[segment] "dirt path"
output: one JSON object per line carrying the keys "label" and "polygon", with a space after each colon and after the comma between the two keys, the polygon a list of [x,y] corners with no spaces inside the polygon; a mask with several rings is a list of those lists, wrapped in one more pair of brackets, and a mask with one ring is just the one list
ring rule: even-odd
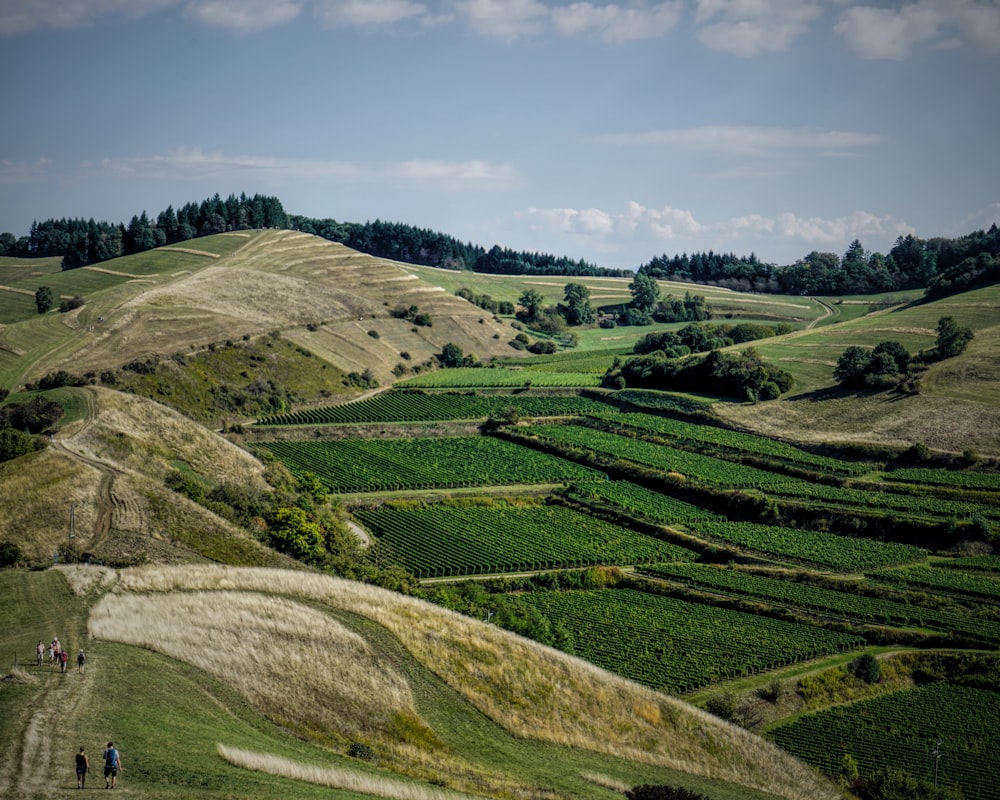
{"label": "dirt path", "polygon": [[372,542],[372,538],[366,530],[355,522],[349,520],[345,522],[349,529],[357,538],[360,542],[363,548],[367,548],[371,546]]}
{"label": "dirt path", "polygon": [[[39,687],[23,713],[23,735],[20,740],[6,743],[4,749],[6,762],[0,769],[0,797],[22,800],[51,797],[54,790],[75,788],[72,757],[80,745],[69,740],[71,726],[65,722],[77,718],[95,679],[91,665],[83,675],[76,672],[75,648],[84,641],[83,619],[66,620],[64,601],[59,595],[67,589],[64,578],[53,570],[50,583],[33,580],[24,583],[28,599],[38,618],[39,631],[58,634],[70,650],[71,658],[65,674],[47,664],[38,669],[33,663],[24,670],[37,679]],[[100,754],[90,753],[92,768]],[[93,769],[88,777],[97,780],[97,772]],[[57,592],[55,582],[61,582]]]}
{"label": "dirt path", "polygon": [[835,309],[832,306],[825,302],[816,298],[811,298],[825,309],[823,315],[813,320],[806,326],[804,330],[808,330],[813,328],[818,324],[831,316],[835,313]]}

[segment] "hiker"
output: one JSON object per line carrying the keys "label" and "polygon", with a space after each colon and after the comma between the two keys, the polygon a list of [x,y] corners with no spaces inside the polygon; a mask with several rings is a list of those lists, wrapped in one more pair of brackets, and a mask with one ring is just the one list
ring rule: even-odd
{"label": "hiker", "polygon": [[39,640],[36,646],[36,658],[37,666],[41,667],[46,648],[42,640]]}
{"label": "hiker", "polygon": [[82,790],[85,786],[85,781],[86,775],[89,769],[89,760],[84,748],[81,745],[79,752],[76,756],[76,764],[77,788]]}
{"label": "hiker", "polygon": [[104,762],[105,760],[104,775],[106,784],[106,788],[114,788],[118,771],[125,769],[122,765],[119,751],[114,746],[110,740],[104,753]]}
{"label": "hiker", "polygon": [[78,654],[77,658],[78,672],[82,674],[85,670],[85,662],[86,658],[83,650],[81,649]]}
{"label": "hiker", "polygon": [[63,649],[59,654],[60,672],[63,674],[65,674],[69,657],[67,650]]}

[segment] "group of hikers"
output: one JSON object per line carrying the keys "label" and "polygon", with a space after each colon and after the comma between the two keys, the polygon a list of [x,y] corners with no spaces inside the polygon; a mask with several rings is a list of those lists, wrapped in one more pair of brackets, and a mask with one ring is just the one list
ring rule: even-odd
{"label": "group of hikers", "polygon": [[[57,637],[53,637],[47,648],[48,664],[59,666],[61,673],[65,673],[69,660],[69,652],[61,643]],[[37,666],[41,667],[46,655],[46,646],[43,641],[39,640],[36,646],[36,660]],[[78,672],[83,673],[85,669],[86,656],[81,648],[76,657]]]}
{"label": "group of hikers", "polygon": [[[124,770],[120,753],[114,746],[113,742],[109,741],[102,755],[104,762],[105,789],[111,789],[115,788],[118,772]],[[84,747],[81,746],[76,756],[77,789],[84,789],[86,777],[90,767],[89,760]]]}

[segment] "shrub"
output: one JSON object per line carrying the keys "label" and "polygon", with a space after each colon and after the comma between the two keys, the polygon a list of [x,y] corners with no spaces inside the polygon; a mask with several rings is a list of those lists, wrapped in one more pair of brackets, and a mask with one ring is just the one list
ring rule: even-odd
{"label": "shrub", "polygon": [[15,566],[23,560],[23,556],[19,546],[15,543],[6,540],[0,542],[0,568]]}
{"label": "shrub", "polygon": [[556,344],[550,340],[541,340],[532,344],[527,348],[529,352],[536,354],[551,354],[556,352],[557,348]]}
{"label": "shrub", "polygon": [[376,763],[378,759],[374,750],[367,745],[355,742],[351,744],[348,754],[351,757],[369,762]]}
{"label": "shrub", "polygon": [[674,787],[663,785],[640,785],[626,791],[625,796],[631,800],[706,800],[705,796],[682,787]]}
{"label": "shrub", "polygon": [[879,683],[881,679],[881,667],[879,662],[871,653],[864,653],[850,663],[849,668],[850,672],[857,678],[869,684]]}
{"label": "shrub", "polygon": [[380,335],[378,331],[373,329],[367,332],[367,335],[375,339],[379,339]]}

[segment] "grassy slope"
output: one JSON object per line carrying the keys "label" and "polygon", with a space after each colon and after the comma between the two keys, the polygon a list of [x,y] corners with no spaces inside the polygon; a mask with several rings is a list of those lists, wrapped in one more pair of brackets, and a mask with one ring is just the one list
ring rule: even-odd
{"label": "grassy slope", "polygon": [[[775,793],[745,789],[718,778],[727,774],[762,780],[781,796],[837,796],[808,772],[755,738],[662,697],[588,669],[575,675],[571,660],[524,642],[510,664],[495,656],[512,636],[430,606],[411,609],[411,600],[321,577],[305,583],[284,573],[212,572],[182,570],[121,573],[119,596],[104,596],[103,569],[75,568],[68,573],[83,594],[73,597],[59,573],[0,572],[0,647],[28,661],[35,640],[57,634],[71,648],[85,647],[89,656],[87,673],[62,676],[46,667],[25,670],[38,682],[0,684],[0,767],[0,795],[37,798],[57,787],[72,787],[71,754],[83,743],[94,761],[103,743],[113,737],[126,756],[123,789],[140,798],[315,796],[330,791],[229,766],[216,753],[216,744],[280,756],[296,763],[335,767],[391,779],[392,774],[343,757],[347,745],[342,730],[352,730],[359,709],[344,701],[331,704],[324,687],[369,682],[373,676],[336,641],[310,639],[311,625],[346,625],[343,636],[361,636],[382,671],[402,677],[412,694],[416,718],[398,714],[381,694],[370,693],[361,700],[371,745],[400,771],[438,775],[445,783],[486,795],[611,798],[615,795],[582,777],[594,773],[621,787],[643,782],[683,785],[719,800],[764,800]],[[620,736],[623,743],[652,725],[660,730],[646,754],[665,753],[663,765],[646,764],[559,743],[581,736],[580,722],[559,703],[577,703],[578,686],[546,698],[538,689],[551,680],[583,680],[597,695],[615,685],[616,703],[600,711],[583,706],[594,717],[583,724],[604,740],[589,747],[604,750]],[[224,616],[232,597],[263,604],[272,590],[302,598],[301,623],[288,628],[268,654],[266,644],[221,653],[215,668],[195,666],[230,636],[255,643],[257,619],[240,624]],[[525,739],[505,731],[503,718],[487,711],[489,698],[476,698],[476,691],[497,697],[553,742]],[[217,598],[181,615],[165,611],[183,597],[174,589],[210,586]],[[717,778],[675,771],[664,764],[691,756],[707,745],[694,772],[710,769]],[[276,668],[282,672],[274,700],[261,699],[256,678]],[[303,720],[324,707],[334,712],[330,729],[310,730]],[[60,724],[39,739],[32,736],[29,721],[53,720],[58,712]],[[302,662],[293,656],[317,647],[329,657]],[[129,620],[129,598],[141,601],[148,611]],[[189,636],[195,644],[172,653],[174,635]],[[456,665],[474,679],[449,686]],[[31,764],[34,778],[17,772],[20,763]],[[437,642],[431,652],[419,641],[427,635]],[[621,713],[630,704],[644,712]],[[377,718],[389,721],[379,734]],[[415,611],[421,622],[406,622]]]}
{"label": "grassy slope", "polygon": [[[958,452],[970,448],[987,455],[1000,452],[1000,284],[929,303],[882,312],[837,325],[795,333],[755,345],[763,355],[793,373],[797,384],[787,399],[755,406],[726,403],[715,408],[728,421],[774,436],[781,436],[803,441],[868,441],[904,446],[920,441],[934,448]],[[964,355],[931,365],[922,378],[919,395],[903,396],[887,392],[844,393],[836,389],[831,372],[842,352],[849,345],[873,345],[886,340],[897,340],[912,352],[934,347],[937,319],[948,314],[974,330],[975,338]]]}

